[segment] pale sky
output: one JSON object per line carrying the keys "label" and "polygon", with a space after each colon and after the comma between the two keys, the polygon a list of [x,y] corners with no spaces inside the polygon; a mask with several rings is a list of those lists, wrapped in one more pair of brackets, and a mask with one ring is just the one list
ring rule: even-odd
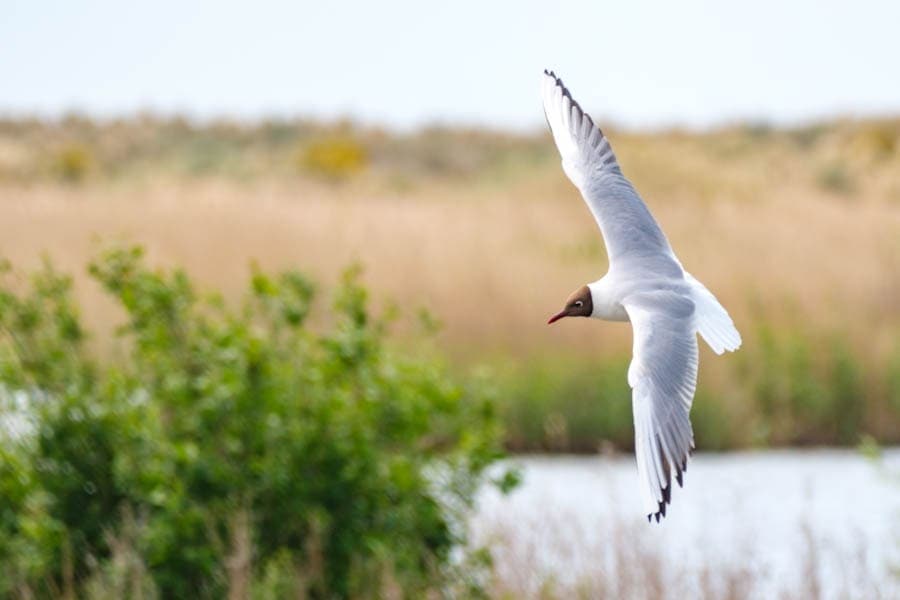
{"label": "pale sky", "polygon": [[59,115],[71,109],[105,117],[150,110],[206,118],[218,116],[253,118],[272,116],[344,117],[401,128],[436,122],[519,128],[540,127],[539,74],[545,67],[554,69],[596,119],[632,127],[704,126],[737,120],[797,123],[835,115],[900,114],[900,2],[865,0],[850,2],[783,1],[727,2],[709,0],[651,1],[492,2],[488,0],[344,2],[200,2],[161,0],[141,4],[109,0],[82,1],[0,0],[0,114]]}

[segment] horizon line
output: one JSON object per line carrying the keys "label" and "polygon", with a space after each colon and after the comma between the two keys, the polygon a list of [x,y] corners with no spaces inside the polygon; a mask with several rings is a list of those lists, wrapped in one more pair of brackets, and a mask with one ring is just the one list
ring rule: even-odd
{"label": "horizon line", "polygon": [[[217,111],[211,112],[153,107],[137,107],[125,110],[101,111],[72,107],[59,110],[0,108],[0,122],[20,123],[34,121],[44,124],[59,125],[67,120],[78,119],[102,126],[124,121],[137,121],[143,119],[163,121],[184,121],[192,127],[202,128],[222,124],[253,128],[272,123],[305,123],[327,127],[349,126],[354,128],[398,134],[406,134],[437,129],[480,131],[523,135],[534,135],[547,129],[542,117],[536,116],[533,125],[494,124],[476,118],[440,117],[420,119],[408,124],[392,123],[388,120],[350,114],[322,115],[301,112],[269,111],[256,114],[242,114],[237,111]],[[665,122],[629,123],[611,116],[595,118],[601,128],[615,131],[642,133],[672,132],[709,133],[737,128],[769,128],[775,130],[792,130],[839,123],[862,123],[900,120],[900,109],[880,111],[841,111],[799,118],[777,118],[757,116],[724,116],[701,123],[675,119]]]}

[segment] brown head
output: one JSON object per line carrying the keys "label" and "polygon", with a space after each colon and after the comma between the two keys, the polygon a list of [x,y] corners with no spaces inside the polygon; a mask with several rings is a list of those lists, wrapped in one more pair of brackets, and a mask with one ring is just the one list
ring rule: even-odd
{"label": "brown head", "polygon": [[586,284],[578,289],[569,296],[562,311],[558,312],[549,319],[548,324],[551,324],[564,317],[571,317],[575,316],[588,317],[593,313],[593,306],[591,292]]}

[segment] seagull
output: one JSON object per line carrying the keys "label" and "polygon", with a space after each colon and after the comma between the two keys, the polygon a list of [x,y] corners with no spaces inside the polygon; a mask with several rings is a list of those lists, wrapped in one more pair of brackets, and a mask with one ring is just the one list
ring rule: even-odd
{"label": "seagull", "polygon": [[542,96],[545,115],[561,157],[563,171],[580,192],[600,228],[609,259],[608,273],[598,280],[580,287],[567,298],[563,309],[549,318],[548,325],[566,317],[585,317],[633,324],[633,357],[626,375],[632,392],[636,458],[643,509],[649,520],[664,517],[671,498],[673,474],[680,487],[694,443],[689,414],[696,386],[698,367],[698,333],[716,354],[739,349],[742,339],[729,315],[712,293],[684,269],[661,229],[629,180],[623,174],[607,138],[578,104],[563,83],[552,71],[543,71]]}

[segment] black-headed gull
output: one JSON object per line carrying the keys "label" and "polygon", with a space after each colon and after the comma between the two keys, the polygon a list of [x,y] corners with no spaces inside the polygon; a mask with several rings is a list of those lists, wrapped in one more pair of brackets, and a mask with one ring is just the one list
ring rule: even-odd
{"label": "black-headed gull", "polygon": [[680,485],[694,442],[689,415],[696,384],[698,364],[698,332],[717,354],[738,349],[742,340],[726,310],[700,282],[684,270],[668,241],[639,195],[622,173],[609,142],[553,72],[544,71],[542,92],[545,115],[562,159],[563,170],[582,195],[599,226],[607,249],[610,268],[605,276],[576,290],[566,301],[564,308],[549,319],[550,324],[564,317],[581,316],[613,321],[631,321],[633,330],[633,357],[627,375],[632,394],[636,457],[643,507],[649,518],[664,516],[671,497],[672,474]]}

